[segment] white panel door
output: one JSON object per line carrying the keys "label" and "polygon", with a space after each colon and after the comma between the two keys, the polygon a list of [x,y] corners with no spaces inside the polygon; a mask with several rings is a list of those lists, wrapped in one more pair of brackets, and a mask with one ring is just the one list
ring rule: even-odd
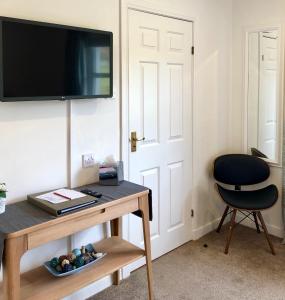
{"label": "white panel door", "polygon": [[272,160],[276,160],[277,142],[277,109],[276,105],[277,89],[277,54],[278,38],[273,34],[269,32],[265,33],[261,32],[260,35],[260,74],[259,107],[259,131],[258,148]]}
{"label": "white panel door", "polygon": [[[153,213],[154,217],[151,223],[152,257],[155,258],[177,247],[191,239],[191,207],[192,131],[191,109],[192,105],[192,57],[191,53],[192,41],[192,23],[171,18],[130,10],[128,15],[129,41],[129,133],[136,131],[138,138],[145,137],[145,140],[137,143],[137,152],[132,152],[129,146],[129,180],[144,185],[152,189],[153,197]],[[131,242],[143,247],[143,240],[141,220],[134,216],[129,216],[129,233]]]}

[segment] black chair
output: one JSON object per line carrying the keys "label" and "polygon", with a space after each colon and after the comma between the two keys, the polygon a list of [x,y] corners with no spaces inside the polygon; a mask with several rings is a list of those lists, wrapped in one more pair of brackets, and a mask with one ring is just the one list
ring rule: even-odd
{"label": "black chair", "polygon": [[[258,219],[259,219],[269,245],[273,255],[275,255],[274,247],[269,237],[267,229],[261,213],[261,211],[272,207],[276,202],[278,198],[278,191],[276,185],[269,185],[262,189],[246,191],[242,190],[242,186],[254,185],[265,181],[270,175],[270,170],[268,164],[263,160],[257,157],[244,154],[228,154],[217,158],[214,163],[214,177],[218,182],[234,186],[234,190],[228,189],[223,187],[217,183],[217,188],[220,195],[223,200],[227,205],[217,230],[219,232],[227,215],[231,213],[230,227],[229,228],[225,250],[226,255],[228,252],[230,243],[234,227],[247,218],[256,223],[257,232],[260,233],[260,229]],[[237,211],[240,211],[245,217],[238,223],[235,222]]]}

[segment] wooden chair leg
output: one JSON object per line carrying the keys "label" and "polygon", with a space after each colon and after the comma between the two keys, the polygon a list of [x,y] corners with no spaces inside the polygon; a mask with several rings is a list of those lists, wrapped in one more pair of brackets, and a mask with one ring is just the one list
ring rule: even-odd
{"label": "wooden chair leg", "polygon": [[228,213],[229,207],[230,206],[227,206],[220,221],[219,225],[216,231],[217,232],[219,233],[226,217]]}
{"label": "wooden chair leg", "polygon": [[260,233],[260,230],[257,217],[256,212],[253,212],[253,215],[256,226],[257,233]]}
{"label": "wooden chair leg", "polygon": [[265,224],[264,220],[260,211],[259,212],[258,210],[257,215],[261,223],[263,229],[270,248],[273,255],[276,255],[274,248],[269,236],[266,225]]}
{"label": "wooden chair leg", "polygon": [[232,213],[230,224],[229,230],[228,233],[226,245],[224,253],[227,254],[228,254],[229,247],[233,232],[233,231],[235,224],[235,219],[237,211],[237,209],[234,209]]}

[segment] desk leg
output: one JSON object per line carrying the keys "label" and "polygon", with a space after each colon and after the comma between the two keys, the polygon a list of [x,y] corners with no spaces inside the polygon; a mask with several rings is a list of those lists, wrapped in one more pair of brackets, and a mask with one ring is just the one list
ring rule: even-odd
{"label": "desk leg", "polygon": [[[122,235],[121,231],[122,229],[121,225],[122,221],[121,217],[119,218],[118,218],[111,220],[111,234],[112,236],[116,236],[121,237]],[[120,283],[120,270],[117,270],[113,275],[113,284],[115,285],[119,285]]]}
{"label": "desk leg", "polygon": [[139,207],[142,213],[143,229],[144,237],[145,253],[146,257],[147,273],[148,282],[149,300],[153,300],[153,279],[152,272],[151,251],[150,233],[149,222],[149,211],[148,198],[149,197],[145,196],[139,198]]}
{"label": "desk leg", "polygon": [[3,274],[4,288],[4,300],[16,300],[20,299],[20,263],[22,255],[27,251],[27,241],[25,236],[20,237],[8,239],[5,242],[5,248],[3,264],[4,270]]}

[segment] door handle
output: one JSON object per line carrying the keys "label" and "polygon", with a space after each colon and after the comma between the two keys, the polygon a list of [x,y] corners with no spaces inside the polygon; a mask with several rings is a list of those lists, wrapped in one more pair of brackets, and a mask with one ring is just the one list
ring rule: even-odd
{"label": "door handle", "polygon": [[131,132],[131,136],[130,140],[131,144],[131,152],[136,152],[137,148],[137,142],[140,141],[144,141],[145,139],[145,137],[139,139],[138,140],[136,131],[132,131],[134,132]]}

